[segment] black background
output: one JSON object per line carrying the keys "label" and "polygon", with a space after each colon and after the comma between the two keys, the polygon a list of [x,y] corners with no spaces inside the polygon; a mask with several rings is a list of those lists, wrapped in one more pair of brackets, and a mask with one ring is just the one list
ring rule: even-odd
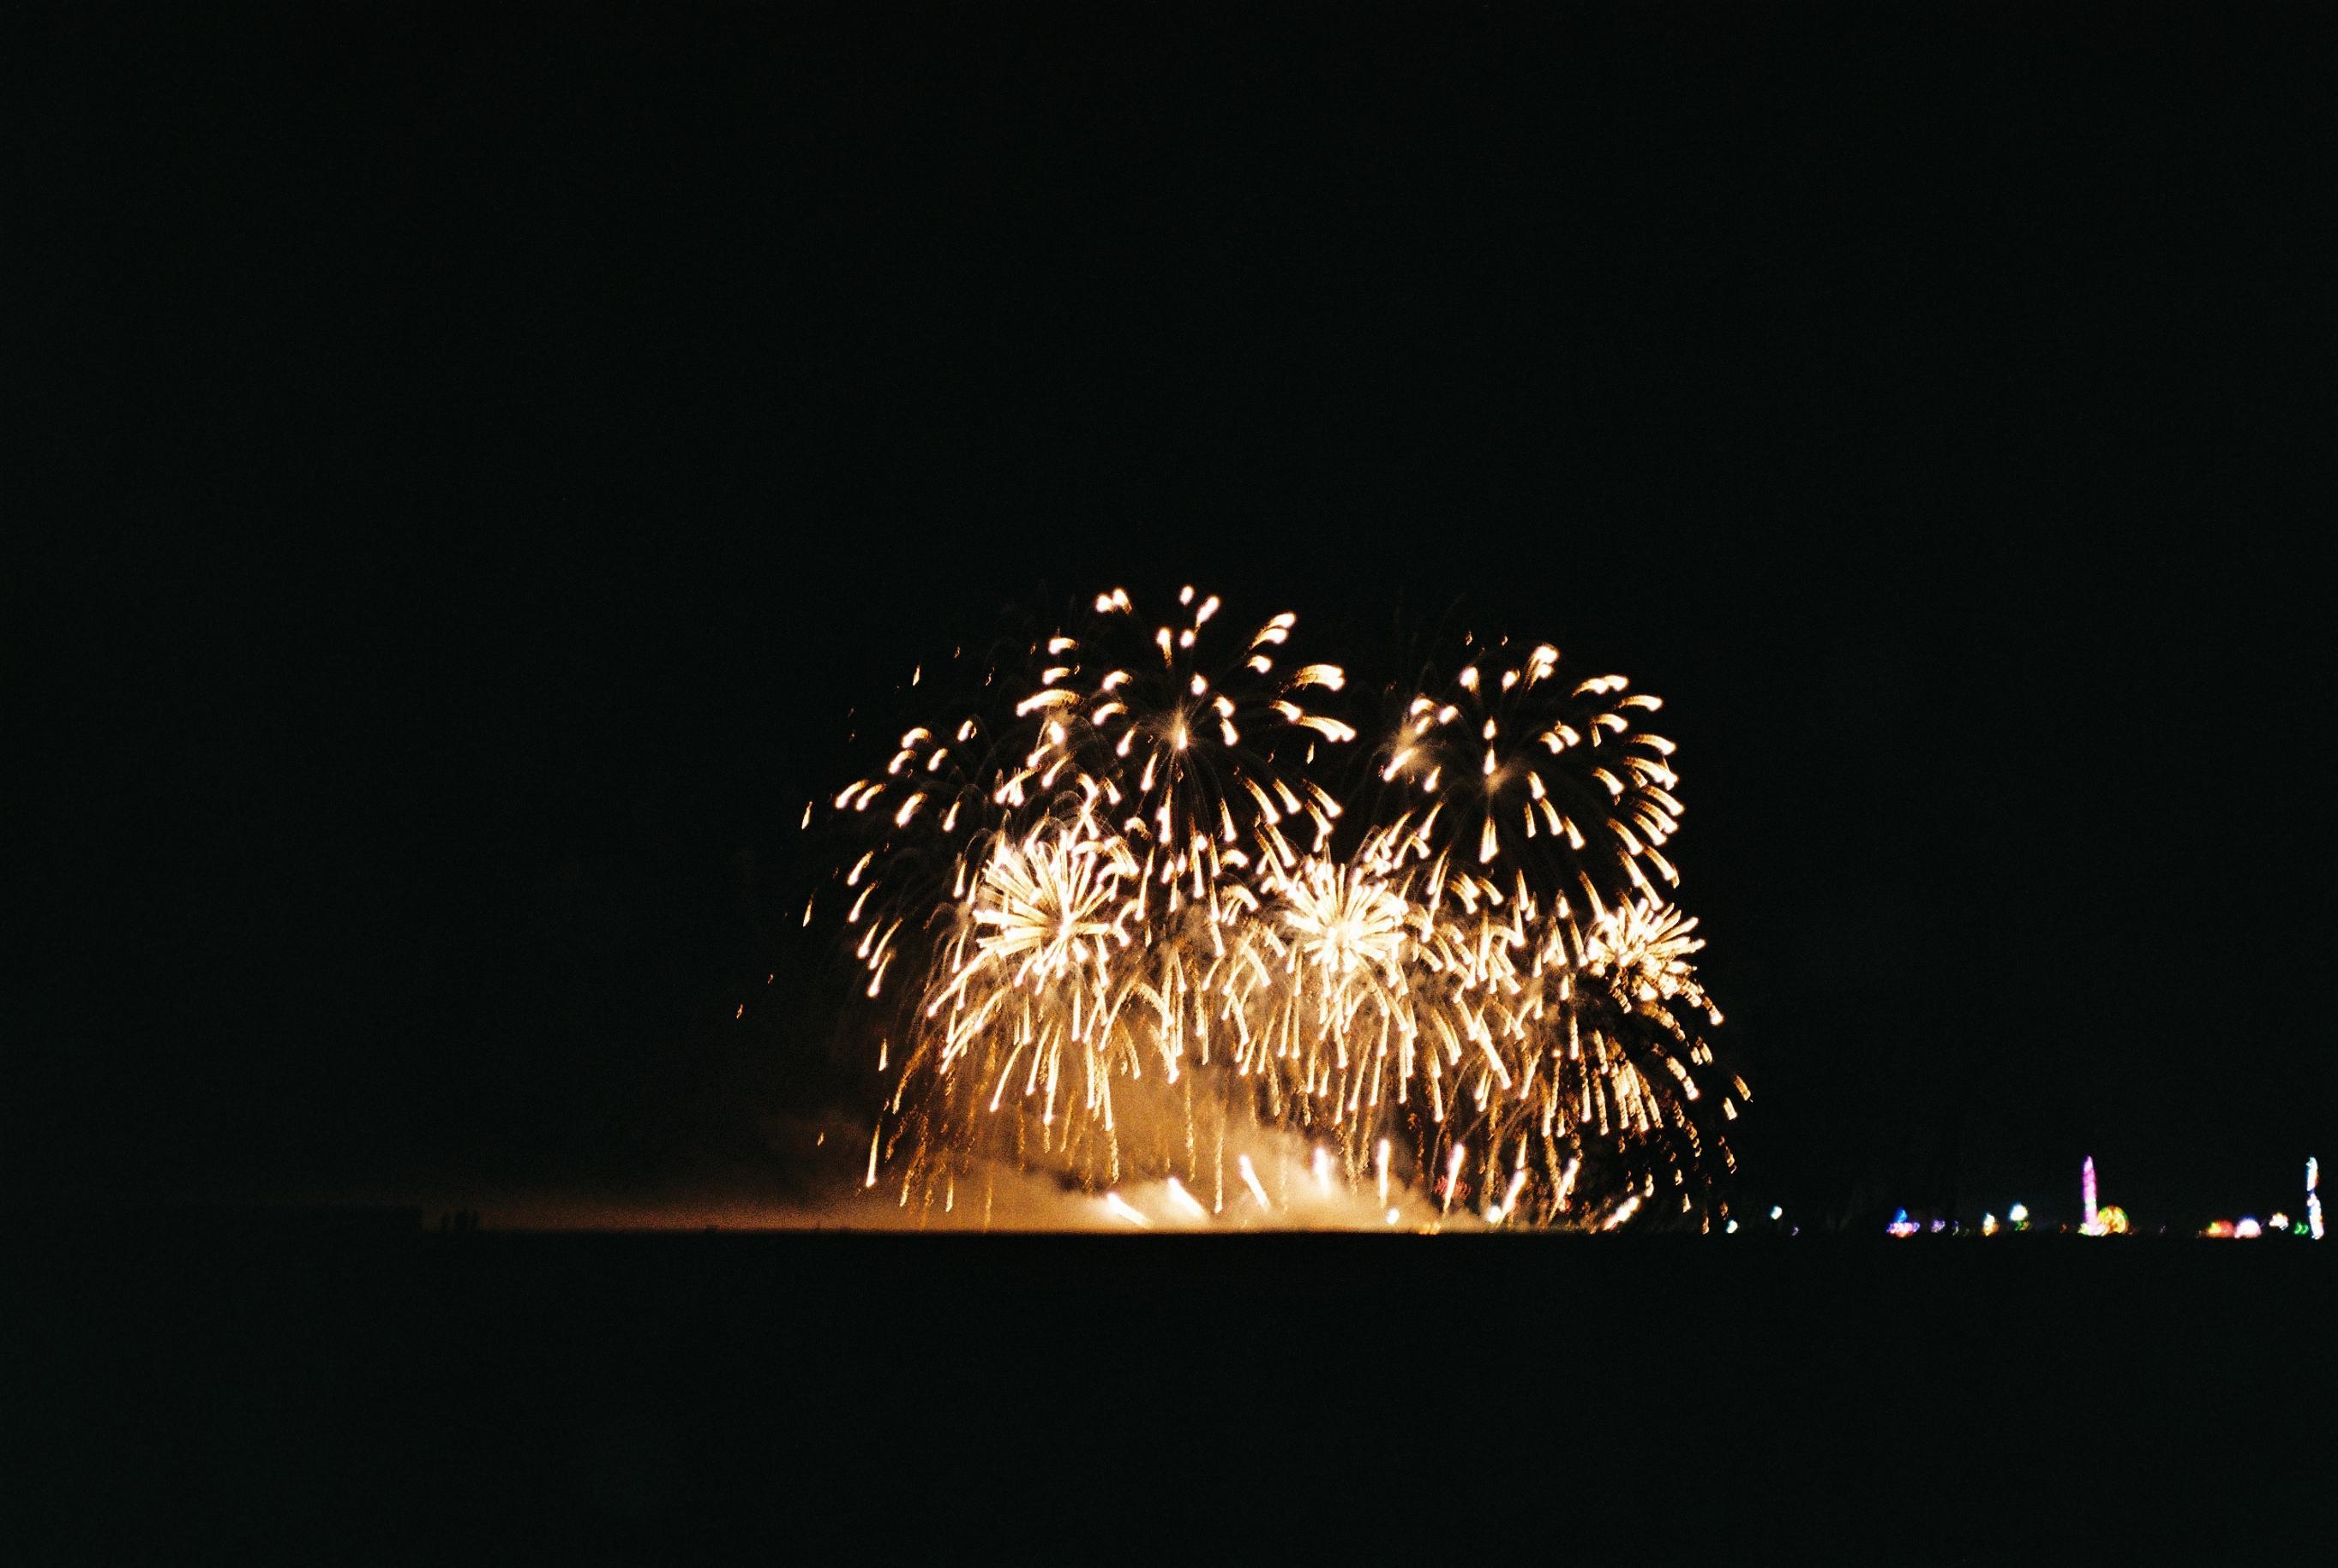
{"label": "black background", "polygon": [[1901,1202],[2073,1218],[2081,1153],[2146,1229],[2294,1203],[2303,1157],[2338,1147],[2325,1004],[2332,689],[2319,556],[2333,410],[2332,22],[2313,6],[1207,6],[1020,9],[505,5],[19,10],[13,219],[11,533],[35,553],[7,576],[10,833],[27,852],[9,918],[30,982],[7,1031],[8,1187],[31,1200],[797,1191],[809,1181],[801,1128],[867,1112],[834,1060],[839,987],[791,931],[801,805],[861,763],[850,714],[939,651],[1118,583],[1155,602],[1186,580],[1352,647],[1404,615],[1540,637],[1665,695],[1685,783],[1684,900],[1706,919],[1708,974],[1755,1079],[1741,1200],[1862,1218]]}
{"label": "black background", "polygon": [[1512,1236],[909,1236],[816,1234],[420,1235],[407,1230],[145,1234],[103,1248],[11,1231],[0,1362],[18,1419],[0,1437],[15,1485],[0,1501],[17,1562],[826,1561],[850,1546],[894,1560],[1046,1557],[1430,1560],[2027,1563],[2315,1562],[2325,1544],[2334,1273],[2328,1247],[2019,1238],[1995,1241]]}

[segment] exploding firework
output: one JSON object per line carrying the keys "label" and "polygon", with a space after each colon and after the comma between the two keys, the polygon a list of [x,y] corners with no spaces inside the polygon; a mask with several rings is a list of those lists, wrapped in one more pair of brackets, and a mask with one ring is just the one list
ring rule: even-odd
{"label": "exploding firework", "polygon": [[[1297,618],[1277,613],[1247,631],[1189,587],[1165,623],[1144,617],[1123,590],[1099,595],[1077,627],[1025,643],[1029,661],[988,660],[968,713],[904,732],[883,765],[826,803],[848,849],[830,890],[879,1022],[879,1063],[889,1085],[868,1156],[867,1184],[954,1212],[962,1189],[1000,1166],[1041,1172],[1110,1200],[1105,1212],[1126,1223],[1256,1222],[1292,1210],[1289,1149],[1302,1143],[1301,1196],[1348,1193],[1395,1222],[1390,1185],[1447,1216],[1614,1229],[1641,1213],[1721,1213],[1714,1181],[1734,1166],[1724,1130],[1747,1095],[1742,1078],[1722,1079],[1700,1026],[1721,1019],[1695,974],[1695,926],[1657,887],[1678,880],[1663,848],[1680,821],[1671,742],[1639,727],[1658,704],[1616,676],[1563,677],[1548,644],[1510,659],[1484,653],[1445,684],[1397,694],[1401,716],[1374,756],[1368,789],[1343,802],[1317,755],[1348,747],[1358,732],[1322,703],[1347,685],[1340,666],[1285,659]],[[1152,1214],[1122,1189],[1157,1184]]]}
{"label": "exploding firework", "polygon": [[1164,882],[1190,875],[1202,888],[1229,854],[1239,869],[1262,850],[1289,866],[1298,858],[1285,830],[1311,823],[1317,849],[1328,839],[1340,808],[1322,789],[1290,766],[1320,741],[1344,743],[1355,738],[1353,728],[1307,705],[1318,692],[1339,692],[1346,683],[1343,670],[1329,663],[1291,663],[1283,657],[1297,618],[1289,612],[1273,615],[1245,637],[1229,636],[1214,594],[1198,600],[1190,586],[1180,593],[1180,614],[1156,625],[1139,615],[1125,590],[1097,597],[1086,635],[1050,642],[1065,661],[1042,671],[1043,690],[1025,701],[1060,712],[1081,739],[1075,751],[1098,779],[1125,833],[1178,868]]}
{"label": "exploding firework", "polygon": [[1559,919],[1596,919],[1619,904],[1663,897],[1650,874],[1670,887],[1678,875],[1662,848],[1680,826],[1672,741],[1645,727],[1662,700],[1631,691],[1623,675],[1566,675],[1557,649],[1544,642],[1521,654],[1498,644],[1462,665],[1449,680],[1424,679],[1381,744],[1378,780],[1396,791],[1395,816],[1373,848],[1384,857],[1429,861],[1436,876],[1461,866],[1548,902]]}

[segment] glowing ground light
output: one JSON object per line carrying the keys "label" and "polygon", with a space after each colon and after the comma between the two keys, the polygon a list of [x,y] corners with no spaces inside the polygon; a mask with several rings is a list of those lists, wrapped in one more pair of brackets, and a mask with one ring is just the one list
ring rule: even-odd
{"label": "glowing ground light", "polygon": [[2007,1218],[2009,1222],[2018,1230],[2026,1229],[2029,1219],[2029,1212],[2025,1204],[2016,1202],[2009,1208]]}
{"label": "glowing ground light", "polygon": [[1887,1226],[1887,1232],[1893,1237],[1903,1238],[1917,1235],[1922,1227],[1911,1220],[1908,1211],[1903,1208],[1897,1210],[1893,1221]]}
{"label": "glowing ground light", "polygon": [[2254,1218],[2244,1217],[2232,1227],[2232,1234],[2237,1239],[2257,1239],[2263,1234],[2263,1226]]}
{"label": "glowing ground light", "polygon": [[1983,1236],[1992,1236],[1997,1233],[1999,1227],[1998,1220],[1993,1213],[1984,1213],[1981,1223],[1981,1232]]}

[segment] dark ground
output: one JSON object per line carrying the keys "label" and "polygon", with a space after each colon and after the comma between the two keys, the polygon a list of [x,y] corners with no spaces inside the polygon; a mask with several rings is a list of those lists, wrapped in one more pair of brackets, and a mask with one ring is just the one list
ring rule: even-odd
{"label": "dark ground", "polygon": [[2301,1243],[1578,1240],[1524,1238],[1074,1239],[748,1234],[423,1235],[394,1214],[378,1223],[16,1230],[5,1275],[13,1561],[240,1560],[442,1561],[448,1553],[649,1562],[707,1537],[785,1557],[1082,1559],[1189,1545],[1194,1557],[1360,1550],[1363,1555],[1668,1560],[1701,1544],[1754,1561],[2311,1561],[2329,1498],[2338,1251]]}

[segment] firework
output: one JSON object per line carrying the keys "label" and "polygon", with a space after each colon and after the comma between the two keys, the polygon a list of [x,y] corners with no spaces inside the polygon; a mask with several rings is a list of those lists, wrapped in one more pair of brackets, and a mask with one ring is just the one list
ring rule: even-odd
{"label": "firework", "polygon": [[1342,691],[1345,672],[1335,664],[1295,662],[1285,654],[1297,618],[1288,612],[1272,616],[1244,636],[1233,634],[1215,595],[1198,596],[1190,585],[1179,593],[1179,613],[1156,623],[1139,614],[1125,590],[1099,595],[1085,635],[1050,641],[1062,662],[1042,671],[1043,690],[1025,701],[1056,710],[1079,738],[1074,751],[1098,779],[1122,828],[1170,867],[1164,884],[1190,876],[1201,897],[1211,877],[1247,867],[1262,850],[1287,866],[1297,861],[1288,833],[1311,825],[1317,849],[1327,840],[1341,809],[1325,790],[1290,766],[1320,742],[1344,743],[1355,738],[1353,728],[1309,706],[1314,695]]}
{"label": "firework", "polygon": [[1623,902],[1658,900],[1679,878],[1663,847],[1680,827],[1673,742],[1645,727],[1662,700],[1631,691],[1625,676],[1565,674],[1557,649],[1545,642],[1521,653],[1502,645],[1481,651],[1449,679],[1424,678],[1380,745],[1378,780],[1393,793],[1394,817],[1371,849],[1386,858],[1429,861],[1441,872],[1459,866],[1549,903],[1561,920],[1596,918]]}
{"label": "firework", "polygon": [[[1263,1223],[1350,1193],[1394,1223],[1390,1189],[1428,1192],[1439,1215],[1613,1229],[1643,1211],[1714,1214],[1744,1081],[1721,1078],[1699,1027],[1721,1020],[1695,974],[1695,925],[1658,889],[1678,879],[1663,847],[1679,825],[1671,743],[1638,724],[1658,706],[1616,677],[1565,678],[1548,644],[1511,658],[1484,653],[1445,684],[1420,682],[1372,759],[1372,781],[1345,802],[1323,781],[1357,730],[1330,710],[1347,682],[1340,666],[1288,656],[1295,616],[1233,622],[1217,598],[1184,589],[1169,618],[1146,618],[1122,590],[1097,596],[1076,626],[987,662],[968,713],[905,731],[883,766],[831,798],[828,815],[849,847],[829,891],[879,1021],[886,1097],[869,1157],[868,1183],[928,1204],[996,1164],[1042,1171],[1108,1198],[1107,1213],[1128,1224]],[[1160,1183],[1150,1213],[1121,1188]]]}

